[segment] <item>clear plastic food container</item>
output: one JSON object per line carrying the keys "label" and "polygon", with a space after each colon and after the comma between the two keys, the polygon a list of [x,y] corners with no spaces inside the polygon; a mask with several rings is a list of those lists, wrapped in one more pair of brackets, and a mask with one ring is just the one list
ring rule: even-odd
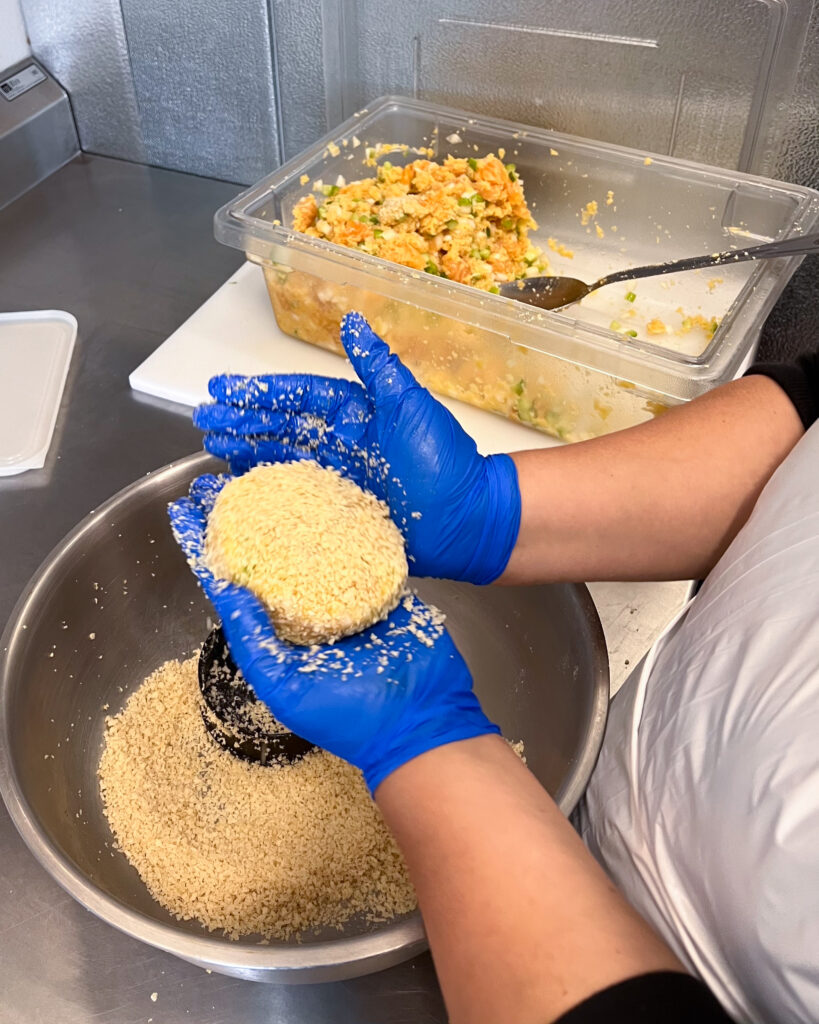
{"label": "clear plastic food container", "polygon": [[795,236],[811,230],[819,219],[819,194],[810,189],[484,117],[406,98],[386,97],[344,123],[339,129],[219,210],[215,219],[215,236],[262,265],[278,325],[287,335],[339,352],[339,321],[348,310],[359,309],[426,386],[436,391],[536,427],[569,441],[587,438],[640,422],[737,375],[754,353],[765,318],[800,261],[799,257],[723,266],[712,272],[697,271],[609,286],[562,312],[548,312],[291,230],[295,202],[313,189],[375,176],[377,162],[405,163],[420,157],[479,156],[492,152],[515,165],[538,229],[529,236],[546,251],[554,272],[592,281],[608,271]]}

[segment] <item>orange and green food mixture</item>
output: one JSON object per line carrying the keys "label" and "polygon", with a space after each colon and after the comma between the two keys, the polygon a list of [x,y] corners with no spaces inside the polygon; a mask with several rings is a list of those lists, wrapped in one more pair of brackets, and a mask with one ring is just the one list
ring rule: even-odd
{"label": "orange and green food mixture", "polygon": [[374,255],[402,265],[495,293],[502,282],[551,273],[544,251],[530,242],[528,232],[537,226],[527,207],[521,180],[513,164],[505,164],[493,153],[481,158],[447,157],[442,164],[421,158],[401,167],[387,162],[378,167],[376,177],[344,184],[328,185],[317,183],[319,195],[307,194],[296,205],[293,212],[293,228],[301,232]]}

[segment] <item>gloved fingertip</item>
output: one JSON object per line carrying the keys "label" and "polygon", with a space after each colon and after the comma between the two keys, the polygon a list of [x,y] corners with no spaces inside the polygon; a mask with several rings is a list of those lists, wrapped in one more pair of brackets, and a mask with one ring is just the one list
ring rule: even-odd
{"label": "gloved fingertip", "polygon": [[204,514],[209,514],[216,499],[230,477],[226,475],[204,474],[192,480],[189,492],[190,499],[199,507]]}
{"label": "gloved fingertip", "polygon": [[204,430],[210,429],[213,413],[216,403],[203,403],[194,408],[192,415],[192,423],[197,429]]}
{"label": "gloved fingertip", "polygon": [[242,375],[230,374],[220,374],[209,379],[208,388],[210,394],[215,400],[235,404],[241,404],[241,399],[247,389],[248,380],[252,379]]}
{"label": "gloved fingertip", "polygon": [[398,356],[392,353],[386,342],[375,333],[361,313],[351,312],[343,319],[341,329],[341,340],[347,354],[357,374],[374,399],[399,392],[416,385],[415,378]]}
{"label": "gloved fingertip", "polygon": [[225,375],[219,374],[211,377],[208,382],[208,392],[212,397],[216,398],[220,395]]}
{"label": "gloved fingertip", "polygon": [[389,350],[385,342],[376,335],[362,314],[355,312],[350,312],[342,320],[340,334],[342,345],[356,372],[367,388],[380,364],[389,356]]}
{"label": "gloved fingertip", "polygon": [[227,458],[235,454],[237,448],[247,443],[235,437],[219,432],[210,432],[204,434],[203,441],[203,447],[206,451],[215,456],[221,458]]}

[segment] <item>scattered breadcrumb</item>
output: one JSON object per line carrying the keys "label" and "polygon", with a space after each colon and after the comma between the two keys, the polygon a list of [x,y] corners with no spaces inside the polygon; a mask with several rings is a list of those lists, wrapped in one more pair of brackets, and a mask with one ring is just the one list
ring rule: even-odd
{"label": "scattered breadcrumb", "polygon": [[564,244],[559,242],[554,237],[548,237],[547,242],[548,248],[552,251],[566,258],[573,258],[575,253]]}
{"label": "scattered breadcrumb", "polygon": [[336,471],[309,460],[258,466],[227,483],[221,491],[207,522],[206,559],[215,575],[251,589],[267,607],[280,638],[299,644],[327,643],[360,631],[384,618],[396,605],[406,586],[408,568],[402,535],[389,516],[388,506]]}
{"label": "scattered breadcrumb", "polygon": [[605,202],[606,202],[606,205],[612,205],[614,201],[614,195],[613,190],[608,190]]}
{"label": "scattered breadcrumb", "polygon": [[646,324],[646,329],[649,334],[659,335],[667,333],[667,325],[659,318],[655,317]]}
{"label": "scattered breadcrumb", "polygon": [[598,211],[598,204],[596,200],[591,200],[582,208],[580,216],[582,225],[585,226],[589,224],[590,220],[596,216]]}
{"label": "scattered breadcrumb", "polygon": [[146,679],[118,715],[108,718],[99,775],[103,805],[117,844],[158,902],[179,920],[197,919],[210,931],[221,931],[233,939],[245,934],[281,940],[326,927],[340,928],[355,914],[377,922],[413,910],[417,902],[401,855],[357,769],[323,751],[314,751],[295,764],[266,767],[246,763],[220,748],[203,727],[195,657],[183,662],[169,661]]}
{"label": "scattered breadcrumb", "polygon": [[653,163],[653,159],[650,157],[646,157],[643,162],[645,166],[649,166]]}

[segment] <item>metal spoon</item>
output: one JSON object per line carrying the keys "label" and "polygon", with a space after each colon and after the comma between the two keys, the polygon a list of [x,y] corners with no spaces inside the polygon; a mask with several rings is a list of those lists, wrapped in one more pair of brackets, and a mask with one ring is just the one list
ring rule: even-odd
{"label": "metal spoon", "polygon": [[681,271],[714,267],[722,264],[805,254],[816,254],[819,250],[819,232],[743,249],[671,261],[659,264],[627,269],[606,275],[590,285],[576,278],[557,276],[534,277],[505,283],[500,286],[500,294],[548,310],[559,309],[577,302],[593,291],[610,284]]}

